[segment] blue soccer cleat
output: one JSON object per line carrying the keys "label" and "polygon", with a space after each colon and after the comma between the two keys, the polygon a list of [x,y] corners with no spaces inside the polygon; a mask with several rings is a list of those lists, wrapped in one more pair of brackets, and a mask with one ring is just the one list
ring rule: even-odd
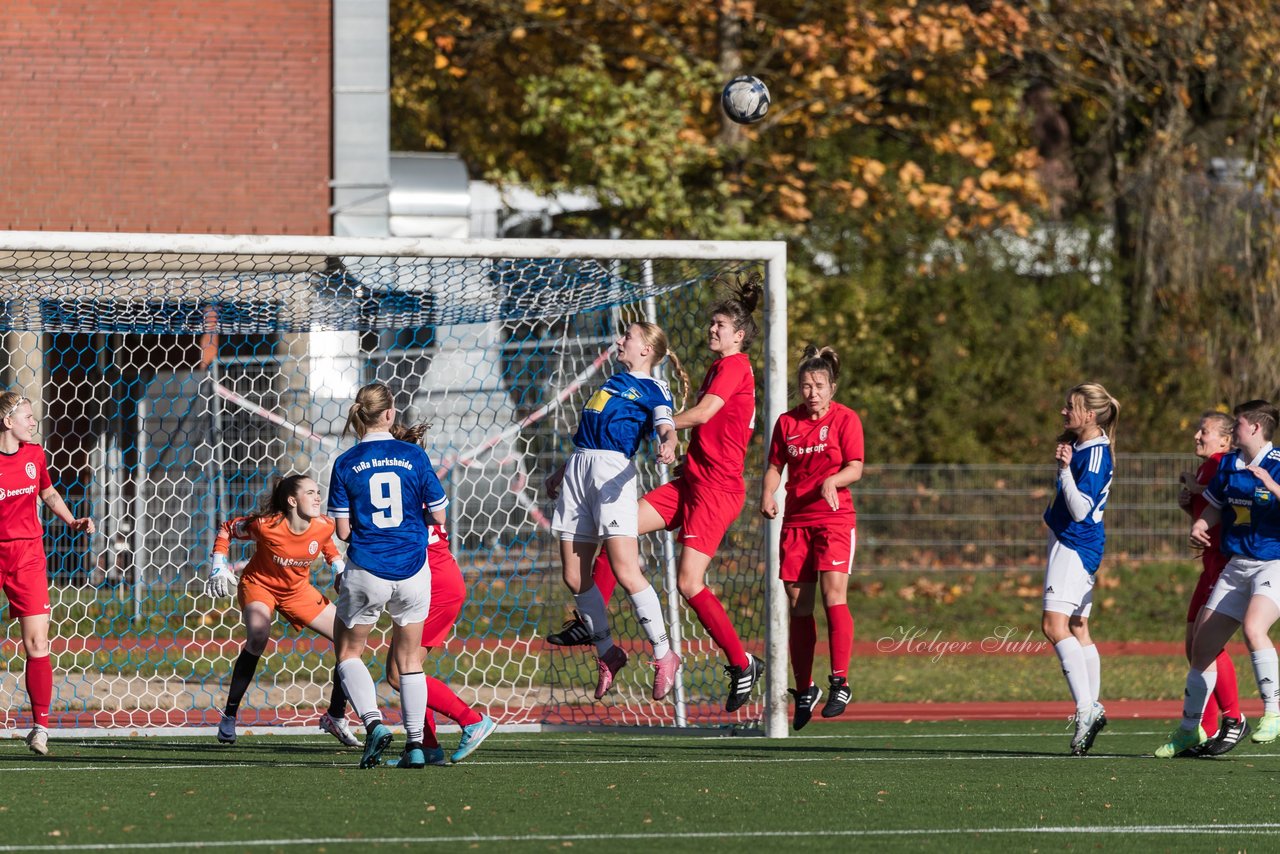
{"label": "blue soccer cleat", "polygon": [[366,735],[364,750],[359,766],[362,769],[378,766],[382,754],[392,742],[393,734],[385,725],[378,723]]}
{"label": "blue soccer cleat", "polygon": [[460,762],[472,753],[487,738],[496,730],[496,724],[492,718],[487,715],[482,715],[481,720],[476,723],[462,728],[462,736],[458,747],[451,756],[453,762]]}

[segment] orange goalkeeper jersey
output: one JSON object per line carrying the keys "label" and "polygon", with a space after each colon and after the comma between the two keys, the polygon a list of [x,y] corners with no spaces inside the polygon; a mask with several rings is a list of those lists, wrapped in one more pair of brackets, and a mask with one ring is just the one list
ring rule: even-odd
{"label": "orange goalkeeper jersey", "polygon": [[255,541],[257,548],[242,574],[277,584],[290,585],[309,580],[311,567],[321,554],[330,563],[340,555],[333,539],[335,524],[331,518],[323,515],[313,518],[308,528],[301,534],[294,534],[282,514],[264,517],[239,517],[220,526],[213,550],[215,554],[229,555],[230,540]]}

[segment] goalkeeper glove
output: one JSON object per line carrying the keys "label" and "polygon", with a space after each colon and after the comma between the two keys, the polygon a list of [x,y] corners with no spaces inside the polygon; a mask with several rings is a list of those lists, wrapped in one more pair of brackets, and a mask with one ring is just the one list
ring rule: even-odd
{"label": "goalkeeper glove", "polygon": [[206,592],[216,598],[224,598],[232,595],[237,583],[236,575],[229,569],[227,555],[214,554],[212,560],[212,569],[210,577],[206,580]]}
{"label": "goalkeeper glove", "polygon": [[330,565],[330,569],[332,574],[332,583],[336,591],[341,592],[342,576],[346,568],[345,560],[339,558],[335,558]]}

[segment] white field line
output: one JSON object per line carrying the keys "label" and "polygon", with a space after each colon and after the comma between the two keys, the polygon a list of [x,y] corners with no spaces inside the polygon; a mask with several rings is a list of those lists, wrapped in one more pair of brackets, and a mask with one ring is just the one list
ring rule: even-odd
{"label": "white field line", "polygon": [[[658,759],[652,758],[596,759],[578,759],[466,760],[466,766],[581,766],[731,764],[861,763],[874,762],[933,762],[945,759],[949,761],[1066,761],[1076,763],[1111,759],[1145,760],[1154,758],[1149,754],[1092,753],[1087,757],[1076,757],[1065,753],[1050,755],[1004,754],[955,754],[940,751],[936,756],[778,756],[770,757],[750,756]],[[204,770],[220,773],[229,768],[252,768],[263,771],[280,768],[306,768],[355,767],[354,759],[348,762],[274,762],[266,763],[226,762],[158,764],[131,764],[55,765],[46,763],[2,768],[5,773],[75,773],[87,771],[193,771]],[[1246,757],[1251,762],[1261,760],[1280,759],[1280,754],[1251,754]]]}
{"label": "white field line", "polygon": [[1174,835],[1280,835],[1280,823],[1229,824],[979,827],[881,829],[856,829],[840,828],[794,831],[661,832],[593,834],[525,834],[347,838],[327,837],[290,839],[206,840],[142,843],[123,843],[0,845],[0,852],[38,852],[240,848],[335,845],[400,845],[556,842],[748,839],[864,838],[994,835]]}

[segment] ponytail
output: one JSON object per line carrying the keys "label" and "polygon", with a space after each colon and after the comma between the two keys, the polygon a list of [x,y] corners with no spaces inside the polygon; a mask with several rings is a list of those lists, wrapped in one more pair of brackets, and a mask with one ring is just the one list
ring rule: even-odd
{"label": "ponytail", "polygon": [[737,273],[732,283],[723,277],[717,281],[728,290],[727,296],[712,305],[709,312],[710,316],[721,315],[730,319],[735,330],[745,332],[741,347],[744,351],[759,334],[759,329],[753,316],[763,293],[762,278],[758,271],[749,274]]}
{"label": "ponytail", "polygon": [[833,348],[826,346],[819,348],[815,345],[809,344],[804,349],[797,371],[797,379],[808,373],[826,372],[831,385],[835,386],[839,380],[840,361],[839,356]]}
{"label": "ponytail", "polygon": [[[363,438],[387,410],[393,408],[394,403],[391,391],[384,383],[372,383],[359,389],[355,400],[349,408],[343,432],[344,438],[350,430],[359,438]],[[397,423],[390,426],[391,436],[399,440],[419,445],[429,425],[425,422],[421,422],[411,427],[407,427]]]}

